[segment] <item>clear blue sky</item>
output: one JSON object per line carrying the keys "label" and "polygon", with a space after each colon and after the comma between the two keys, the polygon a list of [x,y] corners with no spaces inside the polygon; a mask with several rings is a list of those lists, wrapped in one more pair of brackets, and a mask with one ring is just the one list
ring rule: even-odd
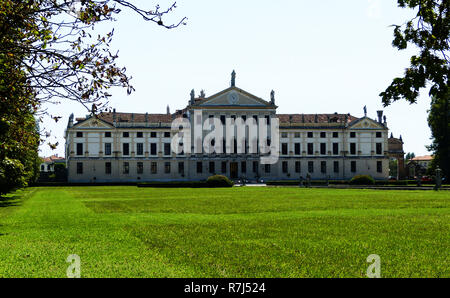
{"label": "clear blue sky", "polygon": [[[111,106],[122,112],[165,113],[168,104],[172,111],[187,106],[190,91],[194,88],[197,94],[204,88],[207,97],[228,87],[232,70],[237,71],[237,86],[257,96],[268,99],[273,88],[276,92],[276,101],[279,113],[349,113],[358,117],[363,116],[363,106],[367,105],[369,117],[376,118],[376,110],[383,108],[378,94],[386,88],[394,77],[402,75],[409,63],[409,57],[417,51],[413,49],[400,52],[391,46],[393,34],[390,25],[402,23],[413,15],[412,11],[398,8],[395,0],[347,0],[343,1],[265,0],[179,0],[177,10],[166,18],[166,22],[176,22],[185,15],[189,18],[187,26],[168,31],[144,20],[131,12],[123,10],[116,22],[107,25],[115,28],[113,47],[119,50],[119,64],[126,66],[136,91],[128,97],[125,90],[117,89],[112,91]],[[428,91],[424,90],[417,104],[411,105],[403,101],[395,103],[384,110],[390,130],[397,137],[401,134],[405,143],[405,151],[421,155],[428,154],[425,145],[430,144],[430,131],[426,121],[429,104]],[[86,115],[87,111],[80,104],[63,102],[56,106],[48,106],[50,113],[64,116],[57,124],[48,119],[40,127],[52,132],[49,142],[59,141],[59,148],[53,152],[47,145],[41,146],[41,155],[64,154],[63,135],[68,117],[72,112],[78,117]],[[152,6],[158,2],[134,0],[135,4]],[[159,1],[163,8],[172,1]]]}

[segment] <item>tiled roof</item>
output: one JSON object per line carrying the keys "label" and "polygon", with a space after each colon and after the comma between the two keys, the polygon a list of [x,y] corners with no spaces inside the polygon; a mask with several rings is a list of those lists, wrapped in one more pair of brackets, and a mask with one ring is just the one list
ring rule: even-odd
{"label": "tiled roof", "polygon": [[[120,113],[116,112],[116,122],[142,123],[146,123],[146,114],[138,113]],[[172,123],[174,117],[170,114],[148,114],[148,123]],[[96,116],[101,120],[113,124],[113,113],[109,112],[110,113],[102,113]]]}
{"label": "tiled roof", "polygon": [[415,157],[410,160],[414,161],[429,161],[433,160],[433,156],[427,155],[425,156],[421,156]]}
{"label": "tiled roof", "polygon": [[[335,114],[280,114],[276,115],[279,119],[281,125],[284,124],[284,125],[288,124],[293,125],[297,124],[332,123],[337,123],[344,124],[347,119],[347,124],[359,119],[358,118],[348,114]],[[159,123],[170,124],[175,118],[183,116],[184,109],[174,114],[154,114],[132,113],[124,113],[116,112],[116,123],[146,123],[146,117],[148,117],[148,123]],[[101,120],[113,124],[113,112],[108,112],[106,113],[102,113],[96,116]],[[80,118],[79,121],[86,120]]]}
{"label": "tiled roof", "polygon": [[345,123],[345,122],[347,116],[347,123],[349,123],[359,119],[351,115],[345,114],[278,114],[277,117],[279,118],[280,124],[292,124],[317,123]]}
{"label": "tiled roof", "polygon": [[49,157],[44,157],[42,158],[45,163],[49,163],[57,161],[65,160],[65,158],[63,157],[59,157],[55,155],[53,155]]}

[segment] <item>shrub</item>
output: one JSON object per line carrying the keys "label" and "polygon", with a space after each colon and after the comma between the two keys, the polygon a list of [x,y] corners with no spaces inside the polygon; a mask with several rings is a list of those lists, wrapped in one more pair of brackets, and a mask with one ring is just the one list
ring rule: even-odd
{"label": "shrub", "polygon": [[375,183],[375,181],[371,176],[367,175],[356,175],[350,180],[350,184],[353,185],[374,185]]}
{"label": "shrub", "polygon": [[216,175],[209,177],[206,182],[207,186],[210,187],[232,187],[234,183],[229,179],[225,176],[221,175]]}

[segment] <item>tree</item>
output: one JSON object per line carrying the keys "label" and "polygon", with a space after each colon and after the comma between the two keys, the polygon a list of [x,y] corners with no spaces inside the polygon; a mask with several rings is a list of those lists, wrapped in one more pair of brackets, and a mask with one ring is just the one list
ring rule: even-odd
{"label": "tree", "polygon": [[448,116],[450,112],[449,107],[449,94],[448,79],[450,71],[449,63],[450,33],[450,23],[449,19],[450,9],[450,1],[446,0],[398,0],[398,5],[403,8],[417,9],[417,15],[402,26],[394,25],[394,35],[393,46],[402,51],[410,45],[414,45],[419,49],[420,53],[411,57],[410,67],[406,69],[404,76],[400,78],[395,78],[391,84],[384,92],[380,93],[384,106],[388,106],[393,102],[402,98],[411,103],[416,103],[420,90],[430,85],[429,95],[432,99],[430,112],[428,120],[432,133],[433,144],[427,148],[433,151],[438,165],[443,169],[444,175],[449,176],[449,139]]}
{"label": "tree", "polygon": [[444,177],[450,177],[450,111],[449,109],[450,93],[449,91],[446,96],[441,98],[435,97],[432,98],[431,108],[429,112],[428,122],[432,132],[432,144],[426,148],[434,152],[434,156],[431,169],[435,169],[437,165],[442,169],[442,173]]}
{"label": "tree", "polygon": [[[109,48],[114,33],[114,29],[105,34],[95,34],[95,25],[108,21],[112,21],[121,11],[122,7],[133,11],[148,21],[153,22],[168,29],[175,28],[184,23],[185,18],[176,24],[165,25],[162,18],[176,7],[176,2],[166,10],[161,12],[159,5],[153,10],[147,11],[137,7],[128,1],[120,0],[4,0],[0,5],[0,12],[2,16],[1,27],[7,29],[1,31],[2,46],[0,52],[12,57],[16,65],[25,71],[26,77],[23,87],[31,87],[36,94],[37,103],[54,102],[67,99],[80,102],[90,110],[92,106],[95,112],[106,104],[101,100],[106,100],[111,96],[107,91],[112,87],[118,86],[126,88],[129,94],[134,90],[126,73],[126,68],[117,66],[116,61],[119,55]],[[12,39],[7,38],[12,34],[18,38]]]}
{"label": "tree", "polygon": [[389,176],[396,177],[397,177],[398,171],[398,161],[397,159],[393,159],[389,161]]}
{"label": "tree", "polygon": [[410,160],[414,158],[415,158],[415,154],[414,152],[410,152],[406,154],[405,159],[406,159],[406,163]]}
{"label": "tree", "polygon": [[416,103],[420,90],[426,87],[427,83],[432,84],[428,95],[443,98],[448,92],[449,60],[449,49],[450,45],[449,40],[450,24],[449,19],[450,9],[450,2],[447,0],[398,0],[398,5],[403,8],[407,7],[413,9],[417,9],[417,16],[402,25],[394,25],[394,38],[392,45],[400,50],[406,49],[410,43],[420,49],[420,53],[411,57],[411,66],[407,68],[403,77],[394,79],[392,83],[384,92],[380,93],[384,105],[387,106],[393,102],[403,98],[411,103]]}
{"label": "tree", "polygon": [[[135,12],[146,20],[168,29],[175,28],[184,23],[185,18],[173,25],[166,25],[163,21],[163,17],[177,7],[175,3],[163,12],[158,5],[154,10],[144,10],[125,0],[1,0],[0,5],[0,193],[4,193],[16,188],[24,186],[36,178],[37,152],[40,139],[36,127],[35,115],[41,117],[44,111],[40,110],[44,102],[58,102],[62,100],[73,100],[82,104],[94,113],[106,108],[109,96],[108,89],[118,86],[126,88],[129,94],[134,90],[124,67],[120,67],[115,63],[119,55],[110,49],[114,29],[105,34],[94,34],[96,24],[113,20],[124,8]],[[53,115],[55,122],[60,119],[60,115]]]}

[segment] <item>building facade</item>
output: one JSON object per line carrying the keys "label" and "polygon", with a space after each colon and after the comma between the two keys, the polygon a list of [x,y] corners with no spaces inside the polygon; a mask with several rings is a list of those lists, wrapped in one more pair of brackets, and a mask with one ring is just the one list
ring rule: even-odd
{"label": "building facade", "polygon": [[[168,181],[188,181],[203,180],[214,174],[221,174],[233,179],[245,178],[251,180],[297,180],[308,175],[313,179],[347,180],[358,174],[367,174],[377,179],[388,179],[389,173],[388,129],[386,119],[379,110],[376,121],[365,114],[361,119],[348,114],[278,114],[273,90],[268,101],[253,95],[235,86],[235,74],[233,73],[231,87],[207,98],[202,91],[200,97],[195,97],[193,90],[187,107],[174,113],[159,114],[139,113],[120,113],[115,111],[74,119],[72,114],[65,133],[66,143],[66,153],[69,182],[86,183]],[[173,137],[180,133],[180,128],[172,124],[175,119],[187,121],[193,129],[199,120],[199,114],[202,120],[219,121],[224,124],[229,121],[254,119],[256,124],[279,122],[279,137],[272,140],[279,140],[277,163],[265,164],[261,161],[262,153],[248,150],[250,146],[246,141],[237,153],[235,141],[213,140],[211,146],[223,148],[210,153],[184,150],[175,154],[172,142]],[[209,132],[203,130],[200,136],[190,133],[191,144],[203,144]],[[272,134],[268,133],[270,146]]]}

